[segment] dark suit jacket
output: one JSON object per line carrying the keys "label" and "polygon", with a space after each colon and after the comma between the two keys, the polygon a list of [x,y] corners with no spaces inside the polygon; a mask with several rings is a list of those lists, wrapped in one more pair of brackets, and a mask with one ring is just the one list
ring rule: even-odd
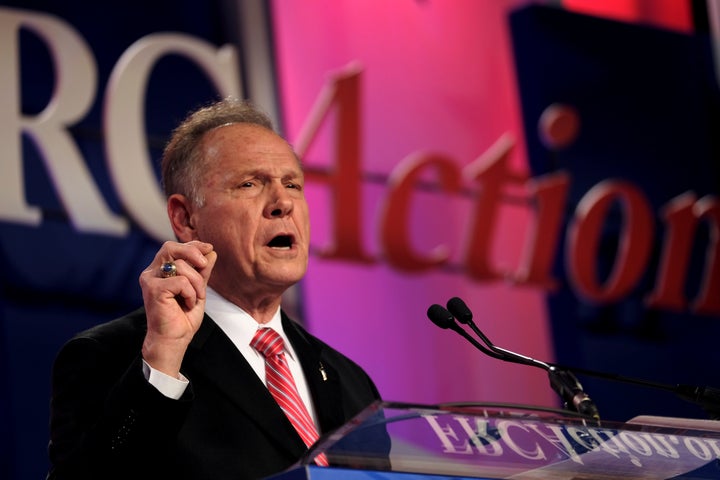
{"label": "dark suit jacket", "polygon": [[[124,317],[96,327],[77,335],[62,348],[55,362],[53,373],[49,452],[51,467],[48,478],[56,480],[81,480],[114,478],[141,479],[179,479],[237,480],[262,478],[291,466],[307,451],[304,444],[256,374],[220,328],[207,315],[191,343],[183,362],[182,372],[191,382],[182,399],[173,400],[163,396],[144,379],[140,352],[146,329],[145,310],[141,309]],[[342,425],[380,396],[370,377],[356,364],[290,320],[283,312],[282,317],[284,329],[302,364],[317,412],[322,435]]]}

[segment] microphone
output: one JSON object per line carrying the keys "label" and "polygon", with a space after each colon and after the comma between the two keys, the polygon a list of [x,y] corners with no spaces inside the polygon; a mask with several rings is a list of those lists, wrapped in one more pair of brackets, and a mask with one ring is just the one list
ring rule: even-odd
{"label": "microphone", "polygon": [[454,329],[455,324],[455,320],[452,314],[442,306],[437,304],[433,304],[428,308],[427,313],[428,318],[439,327],[443,329]]}
{"label": "microphone", "polygon": [[427,316],[434,324],[443,329],[451,329],[458,333],[462,336],[474,346],[487,355],[495,358],[502,359],[501,356],[496,353],[489,350],[468,334],[466,331],[456,324],[455,319],[451,313],[439,304],[432,304],[427,311]]}
{"label": "microphone", "polygon": [[462,324],[468,325],[479,338],[484,342],[485,346],[480,345],[475,339],[470,340],[473,344],[486,354],[490,352],[493,357],[505,361],[533,366],[547,371],[551,387],[563,400],[565,409],[577,412],[582,415],[600,421],[599,412],[593,401],[584,391],[580,383],[573,373],[568,370],[560,368],[554,365],[528,357],[494,345],[489,339],[477,326],[474,322],[472,313],[463,300],[458,297],[452,297],[447,304],[447,311],[437,304],[428,309],[428,317],[432,314],[442,318],[437,319],[430,318],[434,323],[442,328],[451,328],[466,338],[470,337],[468,333],[455,323],[455,319]]}
{"label": "microphone", "polygon": [[549,370],[550,366],[548,363],[544,362],[495,346],[489,339],[477,326],[474,322],[472,313],[463,300],[458,297],[453,297],[447,303],[448,309],[455,318],[460,322],[468,325],[471,329],[485,344],[489,349],[497,354],[495,358],[499,358],[506,361],[534,366],[542,369]]}

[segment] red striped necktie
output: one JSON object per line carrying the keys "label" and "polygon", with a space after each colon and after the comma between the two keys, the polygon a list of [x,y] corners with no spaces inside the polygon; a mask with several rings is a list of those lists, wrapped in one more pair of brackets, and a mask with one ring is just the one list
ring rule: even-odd
{"label": "red striped necktie", "polygon": [[[251,342],[251,346],[261,353],[265,358],[267,388],[280,406],[308,448],[319,438],[314,424],[298,392],[287,362],[284,351],[284,341],[277,332],[270,328],[262,328],[257,331]],[[328,466],[327,458],[321,454],[315,458],[316,464]]]}

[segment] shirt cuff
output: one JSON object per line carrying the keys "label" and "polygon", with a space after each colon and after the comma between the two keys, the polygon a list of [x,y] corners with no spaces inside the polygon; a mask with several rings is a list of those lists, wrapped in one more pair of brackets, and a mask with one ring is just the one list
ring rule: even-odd
{"label": "shirt cuff", "polygon": [[145,377],[151,385],[152,385],[161,393],[165,396],[176,400],[180,398],[185,391],[189,383],[189,380],[181,374],[179,379],[168,375],[153,368],[143,359],[143,372]]}

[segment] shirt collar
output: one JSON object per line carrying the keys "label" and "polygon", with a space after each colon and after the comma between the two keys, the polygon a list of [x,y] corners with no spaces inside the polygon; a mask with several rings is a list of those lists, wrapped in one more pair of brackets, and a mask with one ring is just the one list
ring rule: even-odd
{"label": "shirt collar", "polygon": [[279,306],[271,320],[265,324],[260,324],[250,315],[241,308],[229,301],[214,290],[209,285],[206,289],[206,302],[205,311],[241,351],[249,346],[258,328],[272,328],[282,337],[285,343],[285,350],[291,357],[295,358],[295,353],[284,331],[281,318],[281,310]]}

